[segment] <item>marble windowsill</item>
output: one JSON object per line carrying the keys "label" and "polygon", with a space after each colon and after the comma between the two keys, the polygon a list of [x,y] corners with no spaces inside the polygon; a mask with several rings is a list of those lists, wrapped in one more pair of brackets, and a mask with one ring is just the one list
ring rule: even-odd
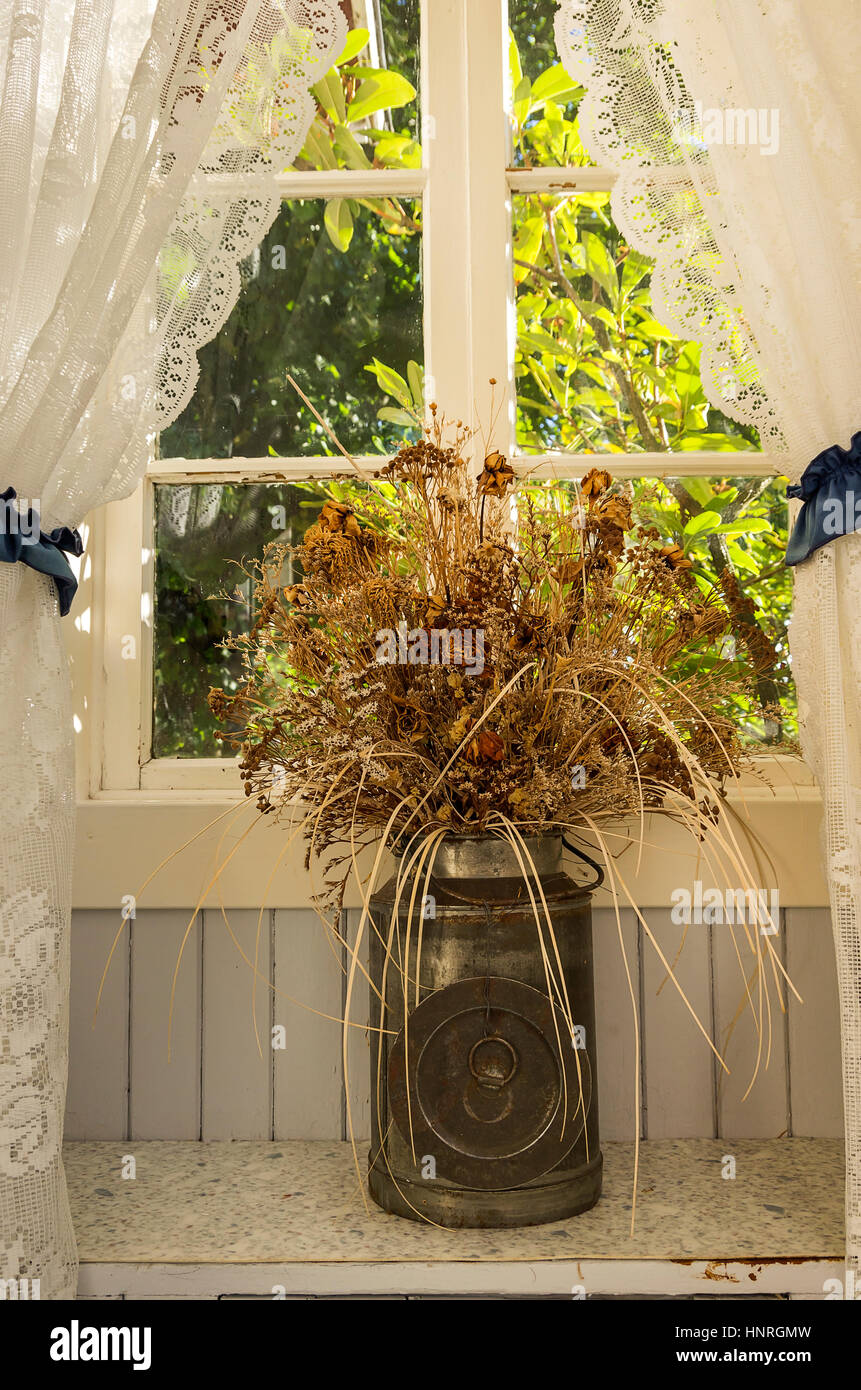
{"label": "marble windowsill", "polygon": [[[384,1214],[362,1196],[349,1144],[333,1142],[106,1142],[67,1144],[65,1160],[82,1270],[82,1292],[93,1294],[161,1288],[194,1297],[259,1291],[263,1297],[278,1283],[308,1292],[331,1288],[348,1293],[427,1290],[500,1291],[568,1292],[579,1278],[590,1292],[695,1291],[734,1293],[783,1292],[818,1293],[826,1277],[840,1277],[843,1248],[843,1155],[840,1141],[799,1138],[773,1141],[667,1140],[642,1144],[635,1234],[630,1236],[632,1145],[605,1144],[604,1196],[594,1210],[567,1221],[517,1230],[447,1231]],[[123,1155],[136,1158],[135,1180],[121,1178]],[[730,1153],[736,1161],[735,1179],[722,1178],[722,1159]]]}

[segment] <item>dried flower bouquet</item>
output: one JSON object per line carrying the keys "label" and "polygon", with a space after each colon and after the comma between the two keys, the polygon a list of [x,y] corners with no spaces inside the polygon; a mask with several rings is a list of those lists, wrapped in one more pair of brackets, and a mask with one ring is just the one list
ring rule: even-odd
{"label": "dried flower bouquet", "polygon": [[[306,866],[322,855],[328,876],[317,903],[336,915],[360,848],[377,843],[370,881],[358,881],[365,909],[351,946],[344,1021],[344,1070],[354,978],[361,965],[362,939],[385,846],[400,855],[393,921],[404,894],[414,914],[420,877],[427,891],[438,846],[448,834],[502,836],[514,849],[531,902],[550,995],[573,1029],[563,985],[550,963],[557,946],[525,837],[563,832],[603,857],[622,943],[619,902],[627,899],[711,1049],[718,1055],[629,889],[620,864],[626,849],[644,846],[648,814],[670,817],[686,826],[716,881],[751,887],[742,820],[726,799],[727,785],[751,759],[739,734],[735,700],[753,691],[764,655],[753,646],[735,592],[703,588],[686,554],[634,515],[632,497],[602,468],[593,468],[579,484],[530,484],[498,452],[484,450],[483,465],[471,460],[475,442],[460,422],[447,423],[434,404],[418,442],[404,444],[383,469],[360,477],[331,496],[296,550],[302,581],[284,584],[286,548],[273,545],[254,568],[258,617],[250,633],[234,640],[244,657],[245,682],[234,697],[213,689],[211,707],[230,726],[221,736],[240,749],[241,778],[261,813],[287,817],[307,836]],[[742,921],[736,945],[744,1003],[753,1014],[758,1043],[752,1081],[771,1050],[770,976],[782,1009],[788,980],[772,941],[775,924],[755,890],[753,920]]]}
{"label": "dried flower bouquet", "polygon": [[633,517],[631,499],[606,471],[593,468],[578,486],[515,487],[515,473],[501,454],[490,452],[479,471],[468,462],[471,440],[461,425],[448,426],[434,405],[420,442],[405,444],[382,470],[353,489],[350,502],[329,500],[297,550],[303,582],[283,586],[284,547],[272,546],[255,570],[258,616],[251,633],[235,640],[244,653],[246,681],[233,698],[213,689],[212,708],[240,732],[221,734],[241,748],[241,776],[262,813],[305,805],[309,854],[331,851],[328,902],[339,904],[356,844],[384,837],[390,845],[418,832],[484,833],[509,823],[524,836],[558,830],[594,837],[602,825],[653,812],[684,819],[700,839],[707,824],[718,822],[727,784],[750,758],[734,719],[734,697],[753,688],[756,664],[737,658],[732,607],[720,592],[702,592],[681,549],[659,543],[658,533]]}

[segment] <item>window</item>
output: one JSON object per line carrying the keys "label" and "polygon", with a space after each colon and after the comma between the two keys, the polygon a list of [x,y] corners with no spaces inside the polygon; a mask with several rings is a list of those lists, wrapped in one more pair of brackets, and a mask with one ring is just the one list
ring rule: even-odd
{"label": "window", "polygon": [[286,381],[289,370],[349,451],[380,461],[404,435],[401,393],[438,400],[448,414],[490,422],[492,377],[498,414],[493,442],[537,482],[577,478],[604,455],[615,475],[629,479],[660,528],[687,547],[706,583],[728,570],[753,627],[774,627],[773,668],[762,686],[762,702],[782,705],[780,713],[739,710],[752,737],[774,740],[794,733],[794,703],[785,632],[791,592],[781,556],[787,518],[782,487],[754,435],[710,407],[701,386],[698,347],[675,339],[653,315],[649,263],[626,246],[610,215],[611,173],[591,165],[578,137],[578,91],[557,61],[553,36],[554,0],[343,0],[351,32],[336,69],[316,88],[317,115],[297,166],[281,174],[282,209],[264,242],[243,265],[240,300],[216,339],[201,351],[198,388],[182,416],[164,433],[136,498],[109,507],[102,534],[111,600],[105,603],[104,685],[99,720],[103,742],[92,786],[124,792],[239,788],[235,768],[218,743],[204,700],[209,686],[235,681],[238,668],[220,640],[251,620],[249,580],[240,563],[270,539],[298,537],[320,504],[319,480],[345,470],[334,444]]}

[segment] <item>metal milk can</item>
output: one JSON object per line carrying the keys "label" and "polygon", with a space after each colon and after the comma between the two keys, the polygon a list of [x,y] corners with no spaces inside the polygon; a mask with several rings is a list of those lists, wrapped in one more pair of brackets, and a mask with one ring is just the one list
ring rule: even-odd
{"label": "metal milk can", "polygon": [[[371,998],[371,1143],[368,1186],[375,1201],[387,1211],[452,1227],[504,1227],[555,1221],[589,1209],[601,1194],[602,1159],[599,1146],[590,893],[602,878],[582,889],[562,869],[562,836],[550,835],[525,841],[540,882],[541,894],[530,872],[529,886],[510,842],[494,837],[448,836],[438,848],[431,878],[425,883],[425,870],[401,883],[396,912],[397,875],[371,898],[370,954]],[[549,932],[542,895],[554,930]]]}

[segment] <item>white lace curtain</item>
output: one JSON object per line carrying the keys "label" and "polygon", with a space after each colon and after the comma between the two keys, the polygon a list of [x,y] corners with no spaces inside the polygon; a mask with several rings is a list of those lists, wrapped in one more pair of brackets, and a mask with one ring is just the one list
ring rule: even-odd
{"label": "white lace curtain", "polygon": [[[852,0],[597,0],[561,0],[556,19],[557,48],[568,71],[586,89],[580,119],[582,137],[594,160],[618,172],[612,203],[615,220],[630,244],[654,258],[654,314],[680,335],[701,342],[703,383],[710,401],[730,417],[759,428],[764,448],[783,456],[782,468],[794,483],[813,459],[832,444],[847,447],[861,425],[861,123],[858,114],[857,61],[861,46],[861,7]],[[847,1268],[861,1270],[861,724],[861,533],[835,539],[796,568],[791,646],[801,714],[803,751],[819,780],[824,802],[824,845],[840,991],[846,1143]]]}
{"label": "white lace curtain", "polygon": [[[154,431],[177,417],[195,388],[197,348],[219,331],[239,292],[239,262],[264,235],[279,208],[274,175],[294,161],[314,113],[309,87],[324,74],[344,41],[345,20],[335,0],[36,0],[0,0],[0,492],[14,487],[21,511],[35,505],[44,531],[77,525],[91,508],[129,493],[142,473]],[[77,1263],[60,1153],[66,1084],[70,906],[74,801],[69,678],[62,646],[56,584],[28,563],[0,563],[0,784],[4,788],[0,846],[0,1278],[40,1279],[42,1298],[74,1297]]]}

